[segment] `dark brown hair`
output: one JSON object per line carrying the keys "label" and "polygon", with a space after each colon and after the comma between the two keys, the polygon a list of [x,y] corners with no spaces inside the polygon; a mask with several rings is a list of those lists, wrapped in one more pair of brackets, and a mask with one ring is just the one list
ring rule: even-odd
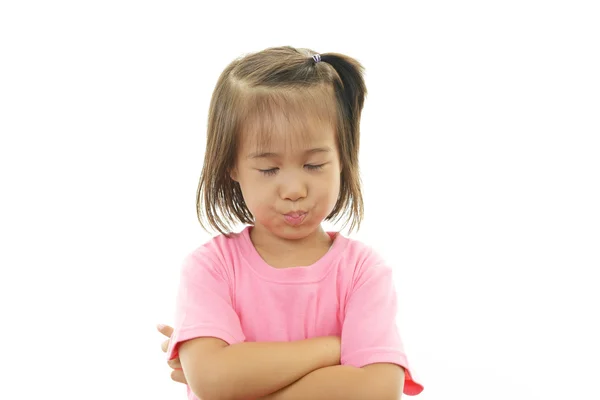
{"label": "dark brown hair", "polygon": [[229,64],[219,77],[211,99],[208,118],[207,142],[204,163],[198,187],[196,207],[199,222],[206,231],[210,226],[226,236],[230,233],[230,223],[254,224],[253,216],[246,206],[239,184],[229,176],[235,165],[240,135],[251,126],[259,126],[257,130],[268,142],[268,121],[271,116],[283,113],[286,119],[301,114],[328,120],[335,126],[336,138],[341,165],[341,181],[339,197],[327,220],[337,221],[346,215],[346,223],[351,222],[350,231],[359,227],[363,217],[363,204],[358,159],[360,131],[360,119],[366,93],[366,88],[363,77],[364,68],[356,59],[336,53],[321,53],[321,61],[316,63],[312,56],[318,53],[311,50],[285,46],[270,48],[238,58]]}

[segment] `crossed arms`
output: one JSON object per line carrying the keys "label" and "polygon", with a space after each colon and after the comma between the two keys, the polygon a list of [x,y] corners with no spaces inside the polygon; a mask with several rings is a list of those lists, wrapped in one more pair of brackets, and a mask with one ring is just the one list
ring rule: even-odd
{"label": "crossed arms", "polygon": [[184,374],[191,389],[201,400],[321,400],[333,400],[337,399],[352,400],[399,400],[403,390],[404,380],[404,369],[398,365],[383,363],[370,364],[361,368],[340,365],[340,343],[338,337],[322,337],[290,342],[247,342],[230,345],[220,339],[209,337],[190,339],[180,344],[179,355]]}

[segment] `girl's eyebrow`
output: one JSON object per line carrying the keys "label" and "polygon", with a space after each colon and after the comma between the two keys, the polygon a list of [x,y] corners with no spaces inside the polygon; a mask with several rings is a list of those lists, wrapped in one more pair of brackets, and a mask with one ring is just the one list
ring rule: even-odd
{"label": "girl's eyebrow", "polygon": [[[253,152],[255,153],[250,153],[247,157],[248,159],[267,158],[277,158],[281,156],[277,153],[269,152]],[[333,150],[329,147],[318,147],[320,148],[315,148],[309,149],[304,152],[305,155],[323,152],[330,152]]]}

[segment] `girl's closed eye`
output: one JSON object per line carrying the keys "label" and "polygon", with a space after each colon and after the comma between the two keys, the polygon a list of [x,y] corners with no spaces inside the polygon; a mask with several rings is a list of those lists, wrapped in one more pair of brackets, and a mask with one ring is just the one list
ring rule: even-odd
{"label": "girl's closed eye", "polygon": [[[317,171],[322,169],[326,163],[322,163],[324,164],[307,164],[303,166],[310,171]],[[268,169],[259,169],[259,170],[262,174],[267,176],[271,176],[276,174],[279,168],[272,168]]]}
{"label": "girl's closed eye", "polygon": [[324,164],[316,164],[318,165],[310,164],[306,164],[305,166],[308,170],[315,171],[322,169],[323,167],[326,163],[322,163]]}
{"label": "girl's closed eye", "polygon": [[257,170],[260,172],[264,175],[268,176],[276,174],[278,168],[273,168],[269,169],[265,169],[265,170],[261,169]]}

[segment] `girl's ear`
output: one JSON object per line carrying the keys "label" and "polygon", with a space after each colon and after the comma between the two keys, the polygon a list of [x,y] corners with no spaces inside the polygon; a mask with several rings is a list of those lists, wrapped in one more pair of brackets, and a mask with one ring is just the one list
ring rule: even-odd
{"label": "girl's ear", "polygon": [[237,178],[238,174],[237,171],[237,167],[230,168],[229,175],[232,180],[237,182],[238,181]]}

